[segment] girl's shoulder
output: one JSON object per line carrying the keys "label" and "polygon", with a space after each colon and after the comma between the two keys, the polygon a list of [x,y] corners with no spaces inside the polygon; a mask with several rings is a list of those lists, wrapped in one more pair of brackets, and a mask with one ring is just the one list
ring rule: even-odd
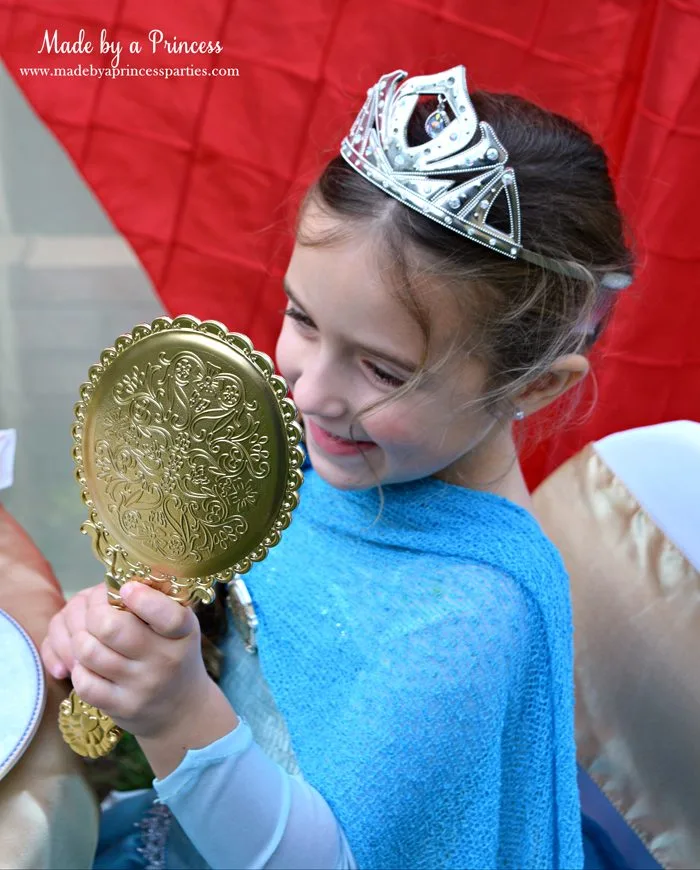
{"label": "girl's shoulder", "polygon": [[390,633],[432,638],[436,647],[455,648],[469,654],[468,646],[473,643],[479,647],[487,637],[511,647],[516,639],[525,637],[539,630],[541,620],[538,606],[526,588],[508,573],[492,565],[452,558],[435,558],[431,556],[418,559],[411,577],[414,590],[402,600],[395,593],[392,597],[392,607],[388,602],[384,612],[393,611],[394,619],[391,623]]}

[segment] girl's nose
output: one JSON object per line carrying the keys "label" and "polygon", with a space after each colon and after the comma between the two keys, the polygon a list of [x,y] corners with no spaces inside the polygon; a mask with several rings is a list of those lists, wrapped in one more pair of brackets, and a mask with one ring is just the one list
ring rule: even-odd
{"label": "girl's nose", "polygon": [[293,392],[294,400],[302,415],[323,418],[337,418],[346,414],[348,405],[347,396],[343,394],[342,382],[330,361],[326,363],[319,355],[312,359],[307,358],[298,377],[295,382]]}

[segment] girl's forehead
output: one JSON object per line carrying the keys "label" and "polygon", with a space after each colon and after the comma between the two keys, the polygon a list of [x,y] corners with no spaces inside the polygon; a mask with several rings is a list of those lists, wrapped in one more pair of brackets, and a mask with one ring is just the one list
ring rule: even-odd
{"label": "girl's forehead", "polygon": [[343,326],[348,330],[358,330],[399,335],[408,341],[421,336],[420,328],[403,303],[396,297],[388,270],[382,270],[372,246],[351,237],[331,244],[311,247],[296,244],[286,276],[286,286],[291,298],[303,307],[319,326]]}

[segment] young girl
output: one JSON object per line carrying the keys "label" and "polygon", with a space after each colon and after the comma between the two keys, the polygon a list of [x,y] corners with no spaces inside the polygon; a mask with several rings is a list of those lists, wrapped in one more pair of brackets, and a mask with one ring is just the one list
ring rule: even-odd
{"label": "young girl", "polygon": [[197,617],[153,589],[132,582],[122,588],[127,612],[110,609],[102,584],[73,598],[54,621],[42,650],[46,666],[59,679],[70,673],[76,691],[137,737],[156,774],[154,790],[123,801],[107,813],[95,867],[338,868],[578,868],[583,866],[573,729],[572,630],[567,578],[560,558],[536,523],[517,456],[512,423],[544,407],[587,375],[586,353],[607,317],[615,290],[628,284],[631,265],[603,151],[576,125],[511,95],[468,94],[463,66],[432,76],[386,75],[372,89],[349,135],[304,202],[285,283],[288,305],[276,357],[302,415],[309,464],[292,524],[277,547],[245,577],[259,625],[255,656],[232,626],[223,645],[224,667],[219,687],[204,672]]}

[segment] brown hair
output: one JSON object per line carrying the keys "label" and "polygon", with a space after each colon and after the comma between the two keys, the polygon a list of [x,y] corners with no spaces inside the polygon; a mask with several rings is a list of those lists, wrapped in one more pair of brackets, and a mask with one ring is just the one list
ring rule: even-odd
{"label": "brown hair", "polygon": [[[344,221],[335,232],[312,236],[297,225],[297,239],[301,245],[327,245],[360,226],[370,226],[391,264],[397,296],[408,306],[423,330],[427,350],[430,339],[429,317],[417,289],[421,282],[436,278],[451,289],[464,311],[469,334],[461,337],[461,346],[487,363],[487,389],[480,401],[494,411],[509,403],[509,398],[544,372],[563,354],[585,352],[600,334],[612,308],[612,293],[602,286],[602,277],[608,272],[632,272],[633,258],[625,243],[624,230],[604,152],[577,124],[516,96],[478,92],[471,97],[479,119],[490,124],[509,154],[508,165],[515,170],[521,207],[523,246],[540,254],[580,266],[584,279],[570,278],[520,260],[511,260],[467,239],[407,207],[365,179],[338,156],[332,160],[308,192],[300,213],[310,201]],[[429,140],[423,124],[436,101],[417,105],[407,135],[410,146]],[[498,197],[489,213],[489,223],[508,232],[509,218],[505,197]],[[593,330],[584,329],[585,324],[596,324]],[[416,378],[399,392],[410,389]]]}

